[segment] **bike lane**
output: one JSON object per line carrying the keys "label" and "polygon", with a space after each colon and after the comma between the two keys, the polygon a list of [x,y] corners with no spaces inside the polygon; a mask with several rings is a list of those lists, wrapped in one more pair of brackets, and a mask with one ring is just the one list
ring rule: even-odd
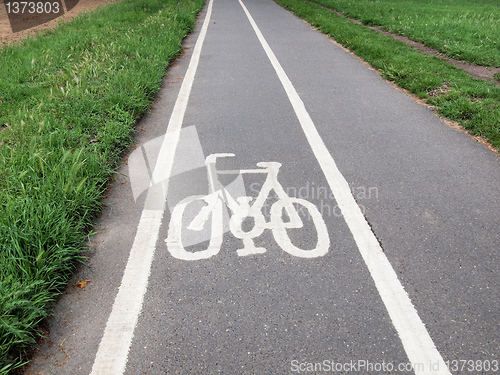
{"label": "bike lane", "polygon": [[[169,179],[167,203],[169,209],[164,216],[143,308],[129,356],[126,373],[190,373],[211,372],[234,373],[287,373],[294,370],[294,366],[306,362],[322,362],[325,370],[334,363],[396,364],[410,362],[391,320],[342,215],[320,164],[308,141],[279,79],[239,3],[216,0],[185,117],[173,169],[183,171]],[[288,194],[312,202],[322,214],[330,239],[329,252],[321,257],[307,259],[294,257],[279,247],[268,228],[255,241],[256,245],[267,249],[265,253],[241,257],[237,252],[243,245],[226,226],[221,251],[207,259],[192,261],[174,258],[165,241],[169,234],[170,212],[180,200],[189,196],[209,194],[202,158],[215,153],[233,153],[236,157],[218,162],[220,169],[252,169],[261,161],[282,163],[277,180]],[[296,246],[306,249],[313,249],[318,238],[311,220],[303,228],[287,232]],[[234,196],[256,196],[263,184],[262,176],[253,175],[234,181]],[[265,18],[298,24],[296,20],[272,2],[249,2]],[[335,57],[356,65],[353,74],[367,69],[333,44],[329,44]],[[351,190],[364,190],[366,199],[378,199],[378,186],[361,185]],[[195,252],[208,246],[205,242],[190,249]],[[331,112],[323,121],[336,121]],[[368,72],[368,79],[379,79],[373,72]],[[182,166],[192,163],[192,168],[184,172]],[[290,50],[287,58],[295,58],[295,50]],[[319,35],[320,47],[327,39]],[[324,98],[320,90],[315,100]],[[195,216],[201,205],[189,217]],[[447,373],[442,367],[437,373]]]}

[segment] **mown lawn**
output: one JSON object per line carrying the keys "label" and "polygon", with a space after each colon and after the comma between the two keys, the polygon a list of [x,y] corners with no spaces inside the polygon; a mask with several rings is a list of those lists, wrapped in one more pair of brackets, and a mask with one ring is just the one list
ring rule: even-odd
{"label": "mown lawn", "polygon": [[430,47],[436,49],[448,57],[479,65],[500,67],[500,2],[495,0],[330,0],[311,0],[316,3],[338,11],[347,16],[358,20],[367,25],[378,26],[389,32],[405,36],[413,40],[421,42]]}

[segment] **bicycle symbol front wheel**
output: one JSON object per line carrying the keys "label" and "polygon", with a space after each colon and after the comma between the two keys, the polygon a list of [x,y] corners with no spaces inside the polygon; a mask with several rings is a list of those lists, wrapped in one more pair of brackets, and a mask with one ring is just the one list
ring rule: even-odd
{"label": "bicycle symbol front wheel", "polygon": [[[223,234],[223,216],[222,203],[219,198],[213,207],[210,211],[211,220],[207,218],[201,223],[201,227],[190,231],[191,233],[200,232],[207,226],[209,221],[211,221],[211,226],[210,237],[208,246],[205,250],[195,251],[187,251],[184,243],[187,242],[183,237],[183,233],[188,227],[190,222],[193,218],[186,220],[186,213],[194,210],[197,214],[210,202],[206,202],[207,196],[192,196],[183,200],[176,205],[172,213],[168,231],[168,235],[165,241],[168,249],[172,256],[178,259],[185,260],[194,260],[207,259],[219,253],[222,244]],[[204,239],[196,240],[191,239],[190,244],[194,244],[197,242],[203,242]]]}
{"label": "bicycle symbol front wheel", "polygon": [[315,248],[308,250],[301,249],[294,245],[287,232],[287,226],[282,217],[283,211],[285,207],[285,202],[280,200],[273,204],[271,208],[271,221],[273,225],[272,231],[276,242],[286,252],[294,256],[305,258],[311,258],[323,256],[327,253],[330,245],[330,240],[325,222],[324,222],[323,218],[315,205],[306,200],[297,198],[289,198],[290,203],[303,206],[308,213],[308,217],[311,218],[317,233],[317,243]]}

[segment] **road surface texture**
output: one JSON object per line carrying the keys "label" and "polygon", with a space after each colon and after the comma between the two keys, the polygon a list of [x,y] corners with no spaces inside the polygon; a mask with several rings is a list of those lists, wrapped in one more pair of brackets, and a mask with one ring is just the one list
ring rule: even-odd
{"label": "road surface texture", "polygon": [[355,57],[270,0],[215,0],[206,3],[194,33],[185,41],[186,52],[168,72],[164,88],[152,112],[138,124],[138,146],[128,156],[106,202],[106,210],[89,245],[89,267],[82,268],[73,281],[90,280],[84,289],[72,285],[58,303],[49,334],[26,374],[213,374],[376,373],[459,374],[500,373],[499,326],[500,158],[466,134],[448,127],[430,110],[391,85]]}

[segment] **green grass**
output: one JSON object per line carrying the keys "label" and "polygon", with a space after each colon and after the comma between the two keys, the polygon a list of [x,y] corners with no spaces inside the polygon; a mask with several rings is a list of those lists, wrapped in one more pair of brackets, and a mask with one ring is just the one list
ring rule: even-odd
{"label": "green grass", "polygon": [[193,28],[196,16],[203,4],[203,0],[126,0],[81,16],[35,39],[26,40],[21,45],[0,48],[0,375],[22,365],[26,353],[41,334],[36,326],[50,314],[54,299],[64,288],[77,262],[82,259],[83,244],[92,227],[92,223],[102,207],[100,200],[122,152],[132,141],[135,121],[147,111],[160,86],[168,64],[181,50],[183,37]]}
{"label": "green grass", "polygon": [[[472,134],[484,136],[495,148],[500,148],[500,88],[492,83],[472,78],[468,73],[451,65],[436,57],[432,57],[418,52],[405,44],[359,24],[354,23],[329,11],[322,7],[306,0],[274,0],[279,4],[288,9],[322,32],[328,35],[379,70],[384,78],[393,81],[399,86],[408,90],[435,107],[438,112],[443,116],[458,122]],[[447,87],[439,96],[430,96],[429,93],[442,87]]]}
{"label": "green grass", "polygon": [[389,32],[405,36],[413,40],[421,42],[430,47],[436,49],[448,57],[480,65],[500,67],[500,2],[496,0],[311,0],[314,2],[338,11],[347,16],[358,20],[367,25],[377,26]]}

